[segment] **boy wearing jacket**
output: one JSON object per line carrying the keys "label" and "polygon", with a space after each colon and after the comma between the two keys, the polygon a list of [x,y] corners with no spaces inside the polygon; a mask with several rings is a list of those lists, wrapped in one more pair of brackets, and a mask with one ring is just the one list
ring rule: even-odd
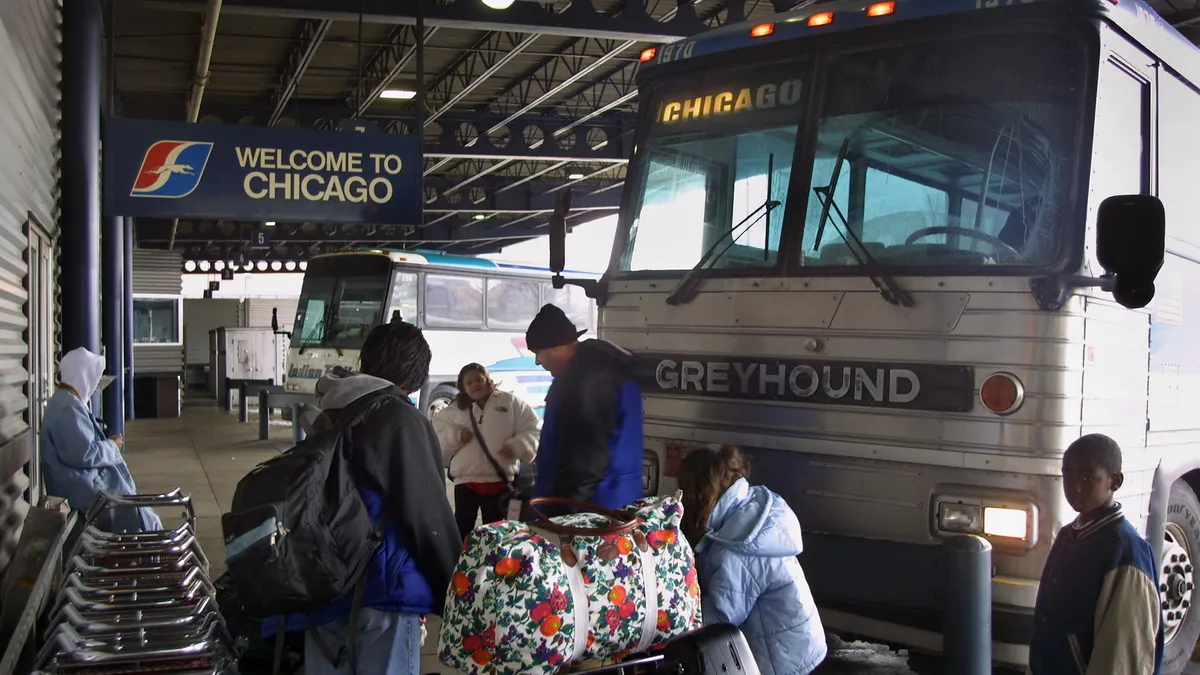
{"label": "boy wearing jacket", "polygon": [[[411,324],[397,321],[373,329],[361,351],[361,374],[337,367],[319,380],[316,386],[317,403],[324,413],[318,424],[336,422],[339,412],[364,397],[376,397],[361,420],[347,430],[347,456],[359,491],[373,521],[381,518],[383,539],[362,577],[361,605],[354,628],[354,649],[346,654],[354,596],[349,594],[329,607],[306,616],[287,616],[287,630],[305,630],[305,674],[332,675],[351,672],[387,675],[419,675],[422,615],[442,613],[446,589],[461,549],[461,539],[444,490],[445,478],[437,437],[429,420],[410,402],[408,395],[420,389],[427,378],[432,353],[420,330]],[[277,627],[274,620],[263,622],[263,636],[273,635]]]}
{"label": "boy wearing jacket", "polygon": [[1124,517],[1114,495],[1123,483],[1121,448],[1112,438],[1093,433],[1074,441],[1064,454],[1062,466],[1064,493],[1072,508],[1080,514],[1074,522],[1060,529],[1044,567],[1035,607],[1028,672],[1034,675],[1159,675],[1164,647],[1156,564],[1149,544]]}
{"label": "boy wearing jacket", "polygon": [[[510,393],[497,389],[486,367],[476,362],[462,367],[456,385],[459,392],[453,403],[438,413],[433,420],[444,458],[450,461],[449,474],[454,483],[455,515],[459,531],[464,537],[474,529],[477,517],[481,511],[484,524],[504,520],[507,514],[500,504],[510,485],[515,479],[520,462],[531,462],[535,458],[541,421],[531,406]],[[503,475],[496,471],[498,465]]]}
{"label": "boy wearing jacket", "polygon": [[702,613],[705,624],[729,623],[738,627],[745,636],[762,675],[808,675],[825,659],[828,647],[822,623],[798,558],[803,549],[799,520],[783,498],[763,486],[751,486],[747,480],[747,464],[737,447],[701,447],[688,454],[681,464],[678,478],[683,494],[683,534],[695,549],[702,602]]}
{"label": "boy wearing jacket", "polygon": [[602,340],[577,341],[582,334],[559,307],[546,303],[532,321],[526,333],[526,347],[536,355],[537,363],[553,375],[554,379],[548,392],[537,458],[537,470],[533,497],[556,497],[586,502],[611,509],[620,509],[643,496],[643,423],[642,396],[633,374],[635,356],[613,343]]}

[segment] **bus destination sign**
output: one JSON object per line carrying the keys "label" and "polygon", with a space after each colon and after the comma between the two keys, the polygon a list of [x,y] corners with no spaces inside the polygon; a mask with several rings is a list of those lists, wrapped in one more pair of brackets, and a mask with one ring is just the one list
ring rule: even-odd
{"label": "bus destination sign", "polygon": [[657,120],[663,124],[701,120],[716,116],[742,114],[748,112],[769,110],[774,108],[794,106],[801,101],[802,83],[801,79],[790,79],[779,82],[769,82],[754,86],[720,88],[702,95],[686,97],[678,96],[669,97],[662,105]]}
{"label": "bus destination sign", "polygon": [[799,402],[951,412],[964,412],[973,409],[975,394],[974,372],[970,366],[865,362],[639,353],[638,381],[644,392],[651,394]]}

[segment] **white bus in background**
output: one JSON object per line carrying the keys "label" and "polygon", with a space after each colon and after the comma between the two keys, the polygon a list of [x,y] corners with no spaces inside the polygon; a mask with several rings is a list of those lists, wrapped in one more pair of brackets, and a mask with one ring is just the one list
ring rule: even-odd
{"label": "white bus in background", "polygon": [[433,353],[429,382],[414,400],[430,416],[449,403],[457,392],[454,385],[460,368],[473,361],[487,366],[500,388],[513,392],[542,414],[551,376],[536,364],[524,341],[526,327],[544,303],[560,306],[580,329],[595,334],[596,306],[578,287],[552,289],[547,269],[421,250],[383,251],[338,252],[313,258],[306,269],[288,354],[286,392],[313,393],[316,380],[335,365],[358,368],[361,347],[372,328],[397,316],[422,328]]}

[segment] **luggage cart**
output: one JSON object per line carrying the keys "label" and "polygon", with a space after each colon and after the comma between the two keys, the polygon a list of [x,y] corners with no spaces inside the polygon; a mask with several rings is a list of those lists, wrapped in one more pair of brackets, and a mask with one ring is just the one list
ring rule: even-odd
{"label": "luggage cart", "polygon": [[[232,675],[235,671],[235,647],[217,603],[215,589],[209,575],[209,563],[196,538],[194,509],[189,495],[178,489],[163,494],[122,496],[102,494],[88,511],[83,527],[70,551],[63,580],[53,603],[43,645],[38,654],[35,673],[42,675],[115,675],[150,672],[167,675]],[[132,533],[107,533],[94,526],[100,514],[109,508],[180,508],[183,523],[174,529]]]}

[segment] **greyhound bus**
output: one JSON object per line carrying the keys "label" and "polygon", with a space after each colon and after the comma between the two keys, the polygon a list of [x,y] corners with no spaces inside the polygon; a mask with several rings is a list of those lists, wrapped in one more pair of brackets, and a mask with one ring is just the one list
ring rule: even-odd
{"label": "greyhound bus", "polygon": [[335,365],[358,368],[360,350],[369,332],[380,323],[397,317],[421,327],[433,353],[429,382],[414,400],[431,416],[450,402],[457,393],[455,384],[460,367],[472,361],[488,366],[498,386],[519,396],[541,413],[552,376],[537,365],[524,343],[525,330],[543,303],[555,303],[583,330],[595,331],[595,304],[578,288],[557,290],[550,286],[548,270],[420,250],[335,252],[313,258],[306,269],[287,358],[286,392],[313,393],[317,379]]}
{"label": "greyhound bus", "polygon": [[[1200,289],[1200,92],[1200,53],[1139,0],[898,0],[890,2],[833,1],[779,13],[771,22],[735,24],[642,52],[639,79],[640,116],[610,268],[600,280],[580,282],[599,303],[600,335],[638,354],[644,399],[648,491],[672,491],[680,458],[701,444],[734,443],[751,457],[753,478],[787,498],[805,529],[804,568],[827,628],[936,655],[941,653],[946,569],[939,543],[959,532],[983,536],[993,545],[992,634],[996,662],[1024,665],[1039,578],[1055,533],[1075,516],[1063,496],[1060,466],[1064,448],[1083,433],[1108,433],[1124,448],[1123,509],[1159,555],[1167,673],[1182,670],[1200,633],[1200,614],[1191,602],[1200,525],[1200,377],[1200,308],[1186,305]],[[551,268],[562,266],[562,226],[555,225]]]}

